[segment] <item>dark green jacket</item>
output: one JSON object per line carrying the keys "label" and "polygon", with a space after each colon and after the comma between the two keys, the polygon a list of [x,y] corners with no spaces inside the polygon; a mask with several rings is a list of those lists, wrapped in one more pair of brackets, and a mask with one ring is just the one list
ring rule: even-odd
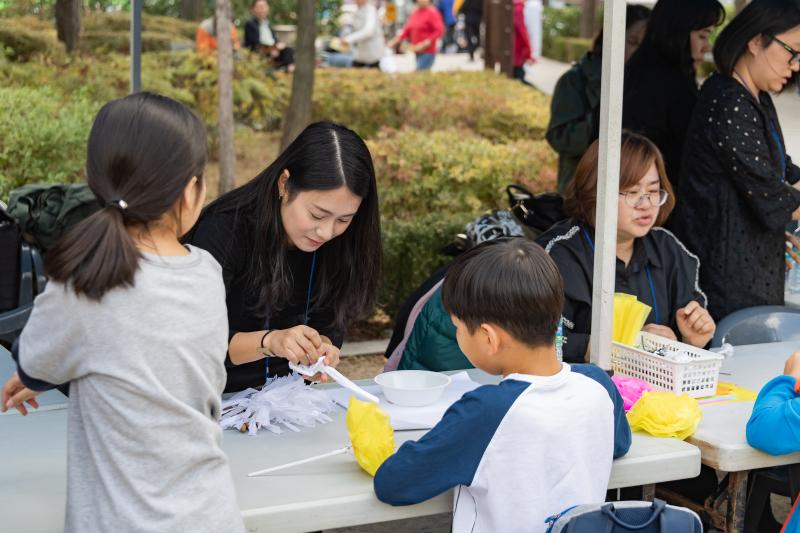
{"label": "dark green jacket", "polygon": [[456,339],[456,330],[449,315],[443,307],[441,297],[441,287],[439,287],[423,307],[414,324],[403,353],[398,370],[418,370],[441,371],[467,369],[474,368],[459,348]]}
{"label": "dark green jacket", "polygon": [[551,116],[546,136],[548,142],[559,155],[558,191],[562,193],[573,176],[579,160],[590,145],[598,137],[602,60],[600,56],[588,52],[560,78],[556,85],[551,103]]}

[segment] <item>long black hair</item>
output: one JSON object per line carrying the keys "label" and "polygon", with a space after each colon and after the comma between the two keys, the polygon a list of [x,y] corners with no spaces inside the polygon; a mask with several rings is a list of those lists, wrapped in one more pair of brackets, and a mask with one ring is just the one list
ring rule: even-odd
{"label": "long black hair", "polygon": [[690,33],[704,28],[721,25],[725,18],[725,9],[718,0],[659,0],[652,9],[644,39],[641,46],[630,60],[632,66],[642,63],[657,61],[662,64],[680,69],[691,80],[695,79],[696,74],[691,53]]}
{"label": "long black hair", "polygon": [[776,36],[800,25],[800,5],[797,1],[789,0],[754,0],[743,9],[723,30],[717,38],[713,51],[715,62],[718,72],[728,77],[732,76],[733,71],[738,60],[745,54],[749,41],[761,34],[763,46],[769,45]]}
{"label": "long black hair", "polygon": [[135,224],[147,224],[158,220],[175,206],[193,176],[201,180],[207,157],[206,131],[203,123],[185,106],[164,96],[143,92],[109,102],[101,108],[95,119],[88,138],[86,169],[88,185],[97,198],[101,209],[72,228],[46,255],[46,269],[51,278],[60,282],[71,283],[76,292],[98,301],[108,291],[117,286],[132,286],[140,255],[125,226]]}
{"label": "long black hair", "polygon": [[222,196],[208,206],[201,215],[201,219],[213,212],[234,212],[234,226],[238,227],[239,217],[253,217],[255,233],[252,237],[252,257],[248,276],[253,290],[260,295],[259,308],[277,311],[287,304],[292,293],[293,279],[287,260],[288,243],[281,215],[279,192],[279,180],[284,170],[288,170],[290,178],[285,184],[290,201],[298,192],[316,190],[332,190],[344,186],[363,200],[345,232],[326,243],[318,251],[318,273],[315,277],[315,291],[311,309],[324,305],[333,305],[336,326],[343,329],[350,321],[366,316],[374,307],[381,273],[382,255],[377,187],[372,158],[364,141],[353,131],[341,125],[325,122],[318,122],[308,126],[279,156],[276,160],[250,182]]}
{"label": "long black hair", "polygon": [[[648,7],[638,4],[628,4],[626,8],[626,32],[635,24],[643,21],[647,22],[649,19],[651,11]],[[602,28],[594,39],[591,52],[598,56],[602,55],[603,38],[604,34]]]}

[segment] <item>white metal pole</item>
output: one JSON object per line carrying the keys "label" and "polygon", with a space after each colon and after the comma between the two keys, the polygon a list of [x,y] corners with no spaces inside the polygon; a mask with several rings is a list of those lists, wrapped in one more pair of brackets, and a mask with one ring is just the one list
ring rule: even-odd
{"label": "white metal pole", "polygon": [[141,56],[142,0],[133,0],[131,4],[131,23],[130,46],[131,65],[130,76],[130,93],[138,93],[141,89]]}
{"label": "white metal pole", "polygon": [[596,219],[595,228],[596,251],[594,265],[592,310],[591,361],[606,370],[611,369],[610,350],[613,321],[613,297],[615,290],[616,246],[618,205],[620,156],[623,98],[626,0],[605,0],[604,12],[601,105],[599,135],[599,162]]}

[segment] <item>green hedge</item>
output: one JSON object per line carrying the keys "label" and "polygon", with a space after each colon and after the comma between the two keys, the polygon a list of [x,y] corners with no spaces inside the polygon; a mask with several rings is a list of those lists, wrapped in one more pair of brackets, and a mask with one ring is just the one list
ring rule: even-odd
{"label": "green hedge", "polygon": [[49,54],[57,51],[58,45],[54,30],[50,33],[32,30],[27,26],[15,20],[0,19],[0,55],[4,55],[13,61],[27,61],[38,54]]}
{"label": "green hedge", "polygon": [[72,182],[83,178],[86,144],[89,128],[99,106],[80,93],[67,95],[49,88],[34,89],[0,88],[0,131],[4,132],[0,146],[0,198],[6,198],[9,191],[24,184],[38,182]]}
{"label": "green hedge", "polygon": [[578,37],[556,37],[550,44],[549,48],[542,52],[544,56],[562,62],[571,63],[578,60],[587,52],[592,48],[593,39],[586,39]]}
{"label": "green hedge", "polygon": [[437,269],[452,259],[441,252],[442,248],[453,241],[456,234],[464,232],[466,223],[470,222],[479,213],[469,214],[444,212],[425,215],[410,221],[396,220],[386,220],[382,222],[384,257],[384,269],[382,282],[380,286],[379,304],[390,317],[394,317],[405,299],[426,279]]}
{"label": "green hedge", "polygon": [[494,143],[469,131],[452,129],[432,132],[411,129],[387,130],[368,142],[375,164],[381,198],[381,212],[384,217],[395,219],[414,219],[429,213],[448,213],[465,212],[471,215],[484,210],[502,207],[505,202],[504,188],[511,182],[522,183],[534,190],[554,190],[555,155],[545,141],[518,141],[507,143]]}

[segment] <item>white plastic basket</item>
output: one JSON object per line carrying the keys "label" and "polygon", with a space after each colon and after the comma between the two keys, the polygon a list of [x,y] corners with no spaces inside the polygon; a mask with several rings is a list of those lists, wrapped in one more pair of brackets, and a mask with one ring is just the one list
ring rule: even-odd
{"label": "white plastic basket", "polygon": [[[700,397],[713,396],[716,392],[720,370],[724,357],[702,349],[645,332],[641,332],[638,337],[636,347],[613,342],[611,349],[612,367],[615,373],[638,378],[650,384],[656,390],[672,392],[676,394],[686,393],[691,397]],[[661,356],[650,353],[659,349],[670,351],[685,351],[693,360],[686,362],[677,362]]]}

